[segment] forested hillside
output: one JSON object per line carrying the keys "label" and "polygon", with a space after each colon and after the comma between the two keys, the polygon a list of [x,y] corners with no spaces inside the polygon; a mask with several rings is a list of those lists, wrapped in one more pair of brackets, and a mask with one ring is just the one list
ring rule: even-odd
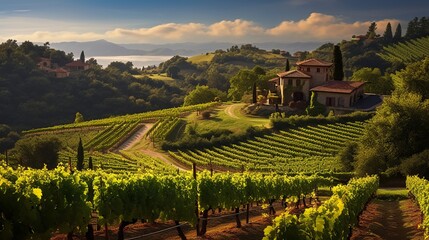
{"label": "forested hillside", "polygon": [[99,118],[122,114],[140,112],[178,106],[183,102],[184,92],[180,89],[162,82],[144,78],[135,79],[129,72],[133,71],[132,64],[117,63],[109,65],[106,69],[102,69],[93,58],[86,61],[90,66],[88,70],[71,73],[69,77],[63,78],[56,78],[40,70],[37,64],[40,58],[49,58],[53,64],[61,67],[73,60],[73,55],[49,48],[49,44],[39,46],[27,41],[21,44],[12,40],[0,44],[0,115],[1,123],[9,125],[17,129],[25,129],[74,122],[75,112],[80,112],[85,119]]}

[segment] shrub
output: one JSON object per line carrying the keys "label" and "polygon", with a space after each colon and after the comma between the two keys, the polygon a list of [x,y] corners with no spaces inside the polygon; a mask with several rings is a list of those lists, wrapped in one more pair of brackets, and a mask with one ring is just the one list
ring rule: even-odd
{"label": "shrub", "polygon": [[402,161],[400,165],[400,170],[403,175],[417,175],[420,177],[424,177],[428,178],[429,176],[429,149],[427,149],[419,153],[415,154],[408,158]]}
{"label": "shrub", "polygon": [[354,142],[348,142],[345,147],[341,149],[337,155],[338,158],[343,165],[344,170],[347,171],[352,171],[354,166],[355,156],[357,152],[358,144]]}

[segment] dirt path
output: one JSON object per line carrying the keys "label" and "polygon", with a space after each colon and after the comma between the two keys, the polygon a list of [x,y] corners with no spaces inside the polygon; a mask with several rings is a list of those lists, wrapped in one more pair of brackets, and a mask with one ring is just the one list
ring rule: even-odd
{"label": "dirt path", "polygon": [[147,123],[148,124],[145,124],[136,132],[129,138],[120,146],[119,146],[117,150],[119,151],[122,150],[127,150],[129,149],[139,142],[144,136],[153,126],[155,124],[151,124]]}
{"label": "dirt path", "polygon": [[416,205],[410,199],[398,201],[392,201],[375,199],[370,202],[365,210],[360,217],[358,226],[354,226],[351,240],[376,240],[381,239],[394,240],[415,239],[413,240],[423,239],[423,232],[416,227],[421,223],[420,215],[420,211]]}
{"label": "dirt path", "polygon": [[236,107],[238,106],[242,106],[241,105],[233,104],[234,105],[230,105],[226,107],[224,111],[225,111],[226,114],[232,118],[236,119],[240,119],[236,114],[235,116],[235,111],[234,113]]}

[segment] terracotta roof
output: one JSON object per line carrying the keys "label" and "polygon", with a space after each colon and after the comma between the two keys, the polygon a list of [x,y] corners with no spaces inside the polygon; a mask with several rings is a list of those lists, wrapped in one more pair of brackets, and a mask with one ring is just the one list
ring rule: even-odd
{"label": "terracotta roof", "polygon": [[301,66],[318,66],[329,67],[333,65],[333,63],[332,63],[317,59],[309,59],[307,60],[301,61],[296,63],[296,65]]}
{"label": "terracotta roof", "polygon": [[76,60],[78,61],[74,61],[66,64],[67,67],[83,67],[89,65],[89,64],[81,62],[80,60]]}
{"label": "terracotta roof", "polygon": [[281,78],[310,78],[312,77],[298,70],[291,70],[291,71],[279,73],[276,75],[279,76]]}
{"label": "terracotta roof", "polygon": [[310,91],[323,92],[342,93],[352,93],[352,92],[365,84],[365,82],[349,81],[330,81],[323,85],[312,88]]}
{"label": "terracotta roof", "polygon": [[58,69],[53,69],[52,72],[61,73],[68,73],[68,71],[62,68],[56,68]]}
{"label": "terracotta roof", "polygon": [[273,78],[269,80],[268,81],[272,82],[280,80],[279,79],[279,77],[274,77],[276,78]]}

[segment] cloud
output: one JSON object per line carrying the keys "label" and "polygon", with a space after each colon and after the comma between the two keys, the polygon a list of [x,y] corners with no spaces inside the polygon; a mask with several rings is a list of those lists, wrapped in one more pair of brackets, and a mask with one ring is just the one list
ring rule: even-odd
{"label": "cloud", "polygon": [[[110,30],[98,32],[86,31],[88,32],[79,32],[76,28],[64,27],[57,24],[56,26],[61,29],[73,29],[73,31],[43,29],[29,33],[22,33],[10,36],[0,36],[0,38],[13,38],[19,41],[28,40],[39,42],[78,41],[87,41],[91,40],[104,39],[120,43],[161,43],[184,42],[188,41],[193,42],[224,41],[237,42],[235,43],[274,41],[288,42],[329,41],[339,41],[343,39],[348,39],[355,34],[365,34],[371,22],[372,21],[358,21],[349,23],[335,16],[318,13],[311,13],[307,18],[296,21],[286,20],[273,27],[263,27],[255,22],[241,19],[229,20],[224,20],[210,24],[206,24],[193,22],[187,23],[166,23],[149,27],[132,29],[126,28],[117,28]],[[393,19],[385,19],[377,21],[379,33],[383,32],[388,22],[391,22],[394,26],[400,21]]]}
{"label": "cloud", "polygon": [[13,10],[14,13],[26,13],[31,11],[32,10],[24,9],[19,9],[17,10]]}
{"label": "cloud", "polygon": [[[319,13],[311,13],[308,18],[298,21],[284,21],[275,27],[266,30],[266,34],[275,37],[287,37],[295,40],[304,39],[325,40],[331,41],[344,39],[348,39],[355,34],[365,34],[372,21],[358,21],[351,23],[347,23],[336,17]],[[384,30],[388,22],[391,22],[391,24],[396,25],[400,21],[393,19],[383,19],[385,20],[376,21],[379,31],[380,32]]]}

